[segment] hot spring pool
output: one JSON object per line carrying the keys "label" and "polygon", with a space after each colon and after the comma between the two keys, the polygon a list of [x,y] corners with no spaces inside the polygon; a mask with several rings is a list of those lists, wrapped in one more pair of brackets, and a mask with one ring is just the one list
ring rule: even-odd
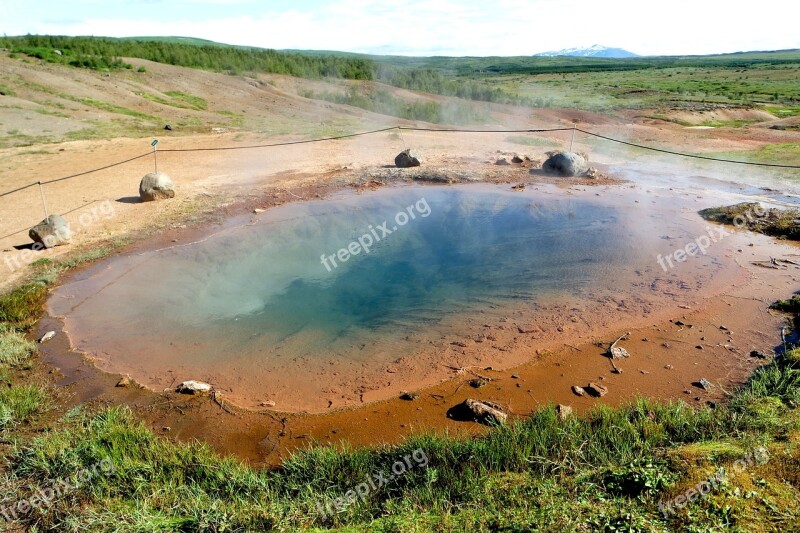
{"label": "hot spring pool", "polygon": [[[157,250],[127,254],[95,265],[57,290],[50,302],[50,313],[63,318],[74,347],[94,357],[101,368],[126,374],[157,390],[187,379],[207,380],[245,405],[254,406],[262,399],[278,399],[278,409],[312,410],[355,402],[366,392],[388,390],[403,383],[410,389],[439,380],[451,340],[470,337],[482,328],[512,329],[519,320],[536,325],[538,314],[549,312],[549,324],[563,313],[588,328],[612,319],[599,312],[609,295],[625,296],[631,313],[648,313],[677,274],[664,272],[654,258],[672,247],[661,238],[665,231],[692,236],[701,222],[674,219],[674,206],[632,208],[631,194],[620,190],[600,196],[547,189],[512,192],[497,186],[474,185],[453,187],[413,187],[388,189],[361,195],[345,194],[331,200],[291,204],[209,231],[203,238]],[[717,264],[712,254],[697,258],[691,268],[710,279]],[[658,284],[652,299],[632,295],[653,284]]]}

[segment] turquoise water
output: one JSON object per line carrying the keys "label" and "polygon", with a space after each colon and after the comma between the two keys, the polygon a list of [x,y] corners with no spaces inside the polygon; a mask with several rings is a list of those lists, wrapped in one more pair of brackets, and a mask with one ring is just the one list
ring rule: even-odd
{"label": "turquoise water", "polygon": [[[504,310],[565,297],[577,298],[591,290],[619,283],[632,271],[657,271],[651,244],[659,241],[646,215],[633,222],[617,200],[592,195],[544,194],[530,190],[520,193],[493,186],[395,188],[361,195],[350,194],[333,200],[286,205],[218,230],[194,242],[105,261],[59,289],[50,305],[52,314],[64,316],[73,344],[117,370],[132,369],[142,384],[169,385],[168,372],[182,380],[213,375],[218,381],[227,379],[251,388],[279,372],[295,374],[327,360],[357,365],[382,364],[415,354],[443,336],[458,331],[468,317],[495,316]],[[228,378],[219,377],[224,365]]]}

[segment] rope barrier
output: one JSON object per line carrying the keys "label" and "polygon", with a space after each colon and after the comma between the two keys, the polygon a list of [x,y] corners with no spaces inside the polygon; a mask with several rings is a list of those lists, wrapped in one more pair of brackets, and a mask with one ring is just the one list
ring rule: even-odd
{"label": "rope barrier", "polygon": [[[791,169],[800,169],[800,165],[788,165],[742,161],[678,152],[629,142],[577,128],[517,129],[494,129],[490,130],[470,129],[446,129],[398,126],[394,126],[385,128],[349,134],[304,140],[254,145],[200,148],[164,149],[159,152],[178,152],[225,151],[276,147],[324,142],[358,137],[395,130],[429,132],[454,133],[537,133],[571,131],[576,131],[605,140],[641,149],[683,157],[719,162],[754,166]],[[51,180],[32,183],[0,194],[1,198],[37,185],[44,185],[58,182],[102,171],[134,161],[152,155],[152,151],[144,154],[101,167]]]}
{"label": "rope barrier", "polygon": [[755,166],[779,168],[800,169],[799,165],[788,165],[765,163],[732,160],[707,156],[677,152],[633,143],[605,136],[595,133],[576,128],[576,130],[591,136],[597,137],[605,140],[642,149],[684,157],[720,162]]}

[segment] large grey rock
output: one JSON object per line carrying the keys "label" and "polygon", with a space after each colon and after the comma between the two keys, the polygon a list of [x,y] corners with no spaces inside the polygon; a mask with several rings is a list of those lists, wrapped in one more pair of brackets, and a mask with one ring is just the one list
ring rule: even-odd
{"label": "large grey rock", "polygon": [[165,173],[150,173],[144,176],[140,182],[139,193],[142,201],[150,201],[173,198],[175,194],[173,182]]}
{"label": "large grey rock", "polygon": [[421,165],[420,161],[417,157],[412,154],[410,149],[406,149],[395,157],[395,163],[396,167],[401,168],[417,167]]}
{"label": "large grey rock", "polygon": [[587,169],[587,164],[585,158],[577,154],[568,152],[561,152],[551,156],[543,165],[543,171],[549,174],[567,177],[572,177],[582,175]]}
{"label": "large grey rock", "polygon": [[29,236],[34,242],[42,245],[46,248],[50,248],[61,245],[67,244],[71,241],[72,235],[70,227],[67,221],[59,215],[51,215],[29,230]]}

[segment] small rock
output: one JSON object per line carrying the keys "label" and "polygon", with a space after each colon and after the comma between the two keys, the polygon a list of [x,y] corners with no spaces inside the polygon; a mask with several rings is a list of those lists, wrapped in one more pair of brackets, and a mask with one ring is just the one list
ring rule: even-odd
{"label": "small rock", "polygon": [[262,407],[274,407],[276,406],[276,402],[272,400],[265,400],[267,401],[263,401],[258,404]]}
{"label": "small rock", "polygon": [[586,389],[589,394],[596,397],[600,397],[604,396],[608,393],[608,389],[604,386],[594,382],[590,382]]}
{"label": "small rock", "polygon": [[38,340],[39,344],[44,343],[52,339],[56,336],[56,332],[54,331],[48,331]]}
{"label": "small rock", "polygon": [[417,167],[421,166],[421,162],[418,157],[414,156],[411,151],[411,149],[407,149],[398,154],[395,158],[395,166],[399,168],[404,168]]}
{"label": "small rock", "polygon": [[586,392],[582,387],[576,385],[571,388],[573,393],[579,396],[585,396]]}
{"label": "small rock", "polygon": [[666,364],[664,368],[668,370],[670,370],[674,368],[673,365],[669,364]]}
{"label": "small rock", "polygon": [[516,374],[512,374],[511,377],[513,379],[519,379],[520,376]]}
{"label": "small rock", "polygon": [[465,342],[461,341],[453,341],[455,342],[451,342],[451,345],[459,347],[465,348],[468,346]]}
{"label": "small rock", "polygon": [[169,432],[171,431],[171,427],[167,426],[163,426],[162,429],[163,432]]}
{"label": "small rock", "polygon": [[591,167],[585,172],[585,177],[589,178],[590,179],[598,179],[599,177],[599,172],[597,168]]}
{"label": "small rock", "polygon": [[469,385],[474,388],[480,388],[486,386],[488,383],[488,381],[484,379],[474,379],[469,381]]}
{"label": "small rock", "polygon": [[555,407],[557,416],[560,420],[564,420],[571,416],[573,411],[571,406],[567,406],[562,404],[559,404]]}
{"label": "small rock", "polygon": [[504,166],[510,165],[510,164],[506,158],[501,158],[497,160],[496,159],[495,165]]}
{"label": "small rock", "polygon": [[719,329],[725,331],[729,331],[729,328],[725,327],[727,326],[721,325],[720,324]]}
{"label": "small rock", "polygon": [[212,390],[212,386],[206,383],[192,380],[182,382],[176,389],[176,392],[186,394],[201,394],[209,392]]}
{"label": "small rock", "polygon": [[266,211],[264,210],[266,209],[259,208],[255,208],[253,211],[254,214],[260,214]]}
{"label": "small rock", "polygon": [[766,354],[756,350],[752,350],[749,355],[752,357],[761,359],[765,359],[767,358]]}
{"label": "small rock", "polygon": [[668,349],[672,347],[671,346],[668,342],[664,342],[660,345],[663,347]]}
{"label": "small rock", "polygon": [[516,164],[520,164],[524,162],[524,160],[517,155],[514,155],[512,159],[512,163]]}
{"label": "small rock", "polygon": [[168,124],[164,126],[164,130],[171,131],[173,130],[173,127],[169,124]]}
{"label": "small rock", "polygon": [[420,394],[407,392],[403,391],[400,396],[400,399],[408,401],[413,401],[418,399]]}
{"label": "small rock", "polygon": [[702,345],[698,345],[697,344],[696,349],[700,350],[704,350],[704,347]]}
{"label": "small rock", "polygon": [[124,376],[119,380],[115,386],[118,387],[122,388],[126,388],[134,384],[134,382],[128,375]]}
{"label": "small rock", "polygon": [[471,399],[466,399],[460,406],[472,413],[474,421],[489,425],[506,422],[507,416],[498,405],[489,402],[479,401]]}
{"label": "small rock", "polygon": [[701,378],[698,383],[699,386],[703,389],[707,391],[711,389],[714,386],[705,378]]}

